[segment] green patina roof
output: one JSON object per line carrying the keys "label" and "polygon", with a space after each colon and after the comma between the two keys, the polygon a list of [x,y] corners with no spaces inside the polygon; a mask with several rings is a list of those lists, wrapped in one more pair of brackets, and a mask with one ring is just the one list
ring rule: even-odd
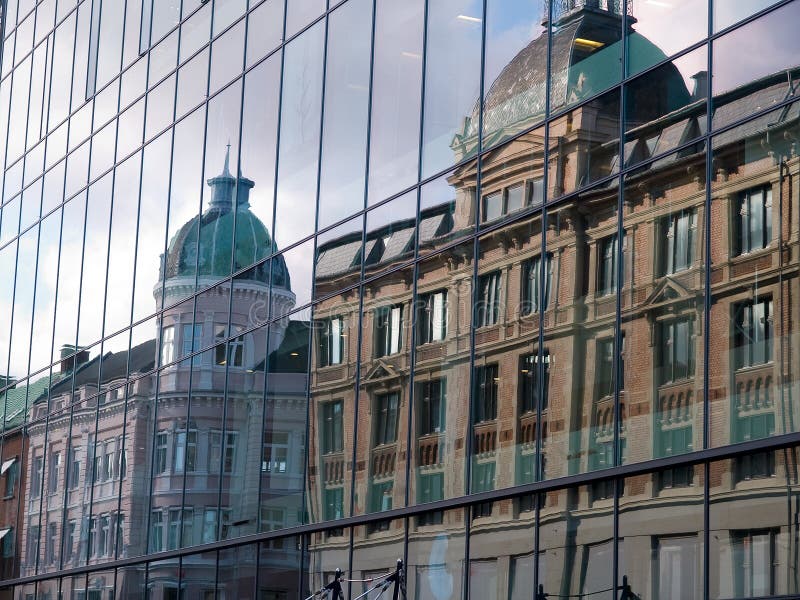
{"label": "green patina roof", "polygon": [[48,374],[25,385],[21,384],[0,394],[0,426],[5,430],[12,429],[24,423],[26,409],[33,404],[36,399],[46,394],[51,384],[54,384],[64,377],[60,373],[52,376]]}
{"label": "green patina roof", "polygon": [[[162,274],[167,278],[203,276],[225,277],[236,271],[247,267],[277,252],[277,246],[263,223],[250,209],[248,198],[254,182],[242,177],[233,177],[228,170],[228,158],[221,175],[208,180],[208,184],[212,189],[212,198],[208,209],[182,226],[170,241],[166,257],[162,264]],[[289,290],[291,281],[282,256],[257,266],[246,278],[258,281]]]}

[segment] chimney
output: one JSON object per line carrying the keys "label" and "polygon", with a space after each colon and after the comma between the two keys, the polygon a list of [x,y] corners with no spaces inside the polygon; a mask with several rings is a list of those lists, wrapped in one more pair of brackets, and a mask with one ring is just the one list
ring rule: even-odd
{"label": "chimney", "polygon": [[83,348],[68,344],[63,344],[60,349],[60,373],[66,373],[88,362],[89,358],[89,351]]}
{"label": "chimney", "polygon": [[693,101],[700,100],[706,98],[707,94],[708,76],[708,71],[702,70],[691,76],[694,81],[694,85],[691,97]]}

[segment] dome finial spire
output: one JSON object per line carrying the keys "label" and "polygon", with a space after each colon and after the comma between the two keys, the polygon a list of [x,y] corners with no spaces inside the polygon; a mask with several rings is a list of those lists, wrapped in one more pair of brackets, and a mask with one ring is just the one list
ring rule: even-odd
{"label": "dome finial spire", "polygon": [[224,163],[224,167],[223,171],[222,176],[226,176],[230,177],[231,176],[229,168],[230,152],[231,145],[229,139],[226,148],[226,154]]}

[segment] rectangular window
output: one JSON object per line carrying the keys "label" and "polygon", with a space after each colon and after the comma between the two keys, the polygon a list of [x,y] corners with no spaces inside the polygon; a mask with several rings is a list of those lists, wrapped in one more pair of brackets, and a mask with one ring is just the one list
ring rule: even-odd
{"label": "rectangular window", "polygon": [[202,543],[210,543],[216,541],[217,537],[217,508],[206,508],[204,511],[202,530]]}
{"label": "rectangular window", "polygon": [[497,415],[498,375],[498,364],[488,365],[475,367],[475,423],[479,423],[496,419]]}
{"label": "rectangular window", "polygon": [[614,339],[610,338],[603,340],[597,340],[595,381],[596,383],[596,398],[601,399],[614,395],[614,383],[615,382],[613,357],[614,353]]}
{"label": "rectangular window", "polygon": [[[433,473],[429,474],[420,474],[418,478],[417,497],[418,504],[437,501],[444,499],[444,473]],[[427,521],[422,524],[435,524]],[[439,519],[441,519],[441,512],[439,511]],[[437,521],[441,524],[441,520]]]}
{"label": "rectangular window", "polygon": [[654,542],[657,559],[656,567],[658,598],[665,599],[680,599],[694,597],[696,589],[696,581],[698,540],[696,536],[692,537],[680,537],[656,538]]}
{"label": "rectangular window", "polygon": [[75,540],[76,528],[76,520],[72,519],[66,523],[64,536],[63,539],[63,545],[62,552],[65,566],[67,562],[72,559]]}
{"label": "rectangular window", "polygon": [[12,461],[6,468],[5,473],[4,496],[7,498],[13,496],[16,483],[18,476],[18,465],[15,457],[14,459],[8,459]]}
{"label": "rectangular window", "polygon": [[600,296],[609,295],[615,293],[617,288],[618,264],[618,236],[615,234],[599,241],[598,248],[599,258],[598,281],[597,289]]}
{"label": "rectangular window", "polygon": [[176,549],[180,547],[186,547],[192,544],[193,522],[193,508],[187,508],[183,509],[177,508],[171,508],[169,511],[168,550]]}
{"label": "rectangular window", "polygon": [[117,471],[119,479],[125,479],[127,472],[127,446],[125,438],[120,437],[117,441],[116,457]]}
{"label": "rectangular window", "polygon": [[662,251],[661,258],[661,274],[666,275],[675,273],[689,268],[694,261],[697,224],[695,211],[691,209],[675,213],[661,220]]}
{"label": "rectangular window", "polygon": [[[775,453],[770,451],[750,453],[734,459],[734,470],[736,482],[748,480],[773,477],[775,473]],[[775,435],[775,414],[770,411],[738,417],[735,422],[735,442],[742,442],[769,437]]]}
{"label": "rectangular window", "polygon": [[[226,342],[224,341],[231,333],[226,326],[217,326],[215,336],[217,343],[215,350],[215,363],[221,366],[242,367],[244,364],[244,336],[240,335],[232,338]],[[239,332],[238,327],[233,333]]]}
{"label": "rectangular window", "polygon": [[103,460],[103,470],[104,480],[109,481],[114,478],[114,473],[115,453],[113,447],[113,441],[106,441],[103,446],[104,451]]}
{"label": "rectangular window", "polygon": [[[590,468],[594,470],[610,468],[614,466],[614,444],[612,440],[595,443],[590,456]],[[614,497],[614,479],[610,479],[593,482],[590,487],[592,502],[607,499]]]}
{"label": "rectangular window", "polygon": [[42,488],[43,469],[44,465],[43,457],[37,454],[38,451],[34,450],[34,455],[32,463],[31,478],[31,497],[36,498],[40,497]]}
{"label": "rectangular window", "polygon": [[47,564],[54,564],[56,561],[56,550],[58,537],[57,536],[57,523],[49,523],[47,527],[47,534],[45,551]]}
{"label": "rectangular window", "polygon": [[324,367],[341,364],[343,362],[345,337],[344,332],[344,320],[340,317],[335,317],[330,319],[324,320],[319,322],[319,353],[318,357],[320,367]]}
{"label": "rectangular window", "polygon": [[[660,455],[661,457],[678,455],[693,451],[693,429],[690,425],[661,431],[659,435]],[[694,482],[694,467],[690,465],[682,465],[665,470],[659,473],[660,488],[675,488],[692,486]]]}
{"label": "rectangular window", "polygon": [[[548,406],[548,394],[550,371],[550,354],[546,349],[540,358],[538,354],[533,354],[520,357],[519,389],[520,393],[520,414],[533,412],[537,410],[539,396],[541,392],[543,399],[541,409],[546,410]],[[543,364],[543,385],[539,386],[539,359]]]}
{"label": "rectangular window", "polygon": [[375,311],[375,356],[380,357],[395,354],[400,351],[402,342],[402,306],[390,306],[380,308]]}
{"label": "rectangular window", "polygon": [[183,472],[185,467],[186,472],[192,472],[196,470],[197,448],[197,430],[184,430],[176,432],[175,437],[174,460],[174,472]]}
{"label": "rectangular window", "polygon": [[485,196],[484,199],[483,221],[491,221],[500,218],[503,214],[503,196],[502,192],[495,192],[495,193]]}
{"label": "rectangular window", "polygon": [[207,470],[211,473],[218,473],[220,468],[222,447],[222,433],[218,431],[211,431],[208,435],[209,442],[208,455],[208,461]]}
{"label": "rectangular window", "polygon": [[775,537],[773,531],[731,531],[731,540],[733,555],[734,596],[738,598],[762,597],[775,595],[775,567],[778,563],[775,556]]}
{"label": "rectangular window", "polygon": [[102,469],[103,447],[101,443],[96,443],[93,447],[94,454],[92,460],[92,483],[95,484],[101,481],[102,475]]}
{"label": "rectangular window", "polygon": [[187,356],[200,349],[202,338],[202,324],[195,324],[184,324],[182,327],[182,336],[181,357]]}
{"label": "rectangular window", "polygon": [[376,411],[375,416],[375,437],[374,446],[378,446],[395,442],[397,437],[398,412],[399,408],[399,392],[391,393],[377,396],[375,402]]}
{"label": "rectangular window", "polygon": [[[419,476],[417,480],[417,504],[423,504],[427,502],[434,502],[444,499],[444,473],[430,473]],[[444,511],[440,510],[424,513],[417,517],[417,525],[441,525],[444,519]]]}
{"label": "rectangular window", "polygon": [[98,533],[97,529],[98,521],[97,516],[90,519],[88,542],[87,540],[88,553],[91,558],[97,556],[97,543]]}
{"label": "rectangular window", "polygon": [[686,379],[694,375],[695,357],[693,319],[681,319],[675,321],[659,323],[659,354],[660,384],[665,384]]}
{"label": "rectangular window", "polygon": [[500,307],[500,272],[498,271],[480,276],[478,280],[478,293],[476,311],[476,327],[482,327],[495,324],[499,321]]}
{"label": "rectangular window", "polygon": [[343,448],[343,402],[341,400],[322,404],[322,454],[328,454],[342,452]]}
{"label": "rectangular window", "polygon": [[769,297],[764,299],[748,301],[734,305],[734,340],[736,368],[738,369],[767,363],[772,360],[773,314],[773,302]]}
{"label": "rectangular window", "polygon": [[506,212],[509,213],[517,211],[521,209],[525,206],[525,186],[522,184],[518,184],[510,187],[506,190]]}
{"label": "rectangular window", "polygon": [[420,436],[443,432],[445,428],[445,414],[446,380],[442,379],[436,379],[422,382],[418,386],[418,430]]}
{"label": "rectangular window", "polygon": [[[393,504],[392,500],[393,486],[393,482],[387,481],[388,482],[373,483],[370,490],[370,512],[378,512],[391,510]],[[371,529],[371,531],[380,530],[382,522],[379,522],[377,528]]]}
{"label": "rectangular window", "polygon": [[152,510],[150,525],[150,552],[159,552],[164,550],[164,530],[163,513],[162,509]]}
{"label": "rectangular window", "polygon": [[[477,493],[494,490],[495,484],[495,479],[496,463],[492,461],[493,462],[475,463],[473,474],[473,483],[472,492]],[[487,517],[492,515],[493,506],[493,502],[489,501],[473,505],[472,510],[472,518]]]}
{"label": "rectangular window", "polygon": [[80,483],[81,459],[81,450],[78,448],[72,448],[70,451],[70,458],[69,489],[73,490],[78,488]]}
{"label": "rectangular window", "polygon": [[115,528],[116,534],[115,543],[115,547],[110,550],[112,554],[116,552],[119,557],[123,557],[125,553],[124,548],[124,515],[118,513],[116,520],[116,524]]}
{"label": "rectangular window", "polygon": [[522,314],[525,315],[539,312],[540,308],[546,310],[549,304],[552,281],[552,254],[546,253],[543,262],[541,256],[534,257],[524,262],[522,266]]}
{"label": "rectangular window", "polygon": [[38,520],[40,516],[36,515],[35,517],[31,517],[29,521],[28,534],[26,540],[26,549],[27,565],[34,565],[37,559],[39,550],[39,539],[40,529],[38,525],[34,525],[34,518]]}
{"label": "rectangular window", "polygon": [[167,432],[163,431],[159,431],[156,436],[156,443],[154,465],[155,474],[161,474],[166,472],[167,468]]}
{"label": "rectangular window", "polygon": [[237,450],[238,442],[238,432],[226,432],[225,437],[225,442],[223,456],[223,473],[230,474],[234,472],[236,467]]}
{"label": "rectangular window", "polygon": [[60,451],[52,451],[50,457],[48,484],[48,491],[50,495],[56,494],[58,490],[59,481],[62,464],[62,455]]}
{"label": "rectangular window", "polygon": [[443,341],[446,337],[447,333],[447,292],[444,290],[420,295],[417,314],[419,345],[424,344]]}
{"label": "rectangular window", "polygon": [[734,255],[744,254],[765,248],[770,244],[772,237],[772,189],[766,186],[742,192],[739,196],[735,205],[736,213],[733,220],[735,228],[734,236],[735,242]]}
{"label": "rectangular window", "polygon": [[110,519],[109,515],[100,515],[99,520],[98,540],[97,547],[97,556],[108,556],[110,548]]}
{"label": "rectangular window", "polygon": [[343,518],[344,514],[344,491],[342,487],[324,489],[324,520],[334,520]]}
{"label": "rectangular window", "polygon": [[174,326],[162,327],[161,338],[161,358],[160,363],[162,366],[170,363],[175,359],[174,346],[175,340],[174,338],[175,330]]}
{"label": "rectangular window", "polygon": [[265,434],[262,463],[262,472],[276,474],[282,474],[288,472],[289,444],[289,432],[273,432],[267,431]]}

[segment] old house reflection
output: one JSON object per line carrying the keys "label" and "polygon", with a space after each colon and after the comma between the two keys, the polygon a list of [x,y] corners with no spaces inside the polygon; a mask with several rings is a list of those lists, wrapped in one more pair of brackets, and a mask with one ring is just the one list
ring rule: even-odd
{"label": "old house reflection", "polygon": [[[403,558],[407,594],[417,600],[572,598],[727,599],[800,595],[800,547],[797,439],[770,437],[798,433],[798,357],[800,110],[794,29],[800,2],[758,3],[763,12],[697,0],[676,0],[672,20],[696,18],[684,27],[656,27],[669,3],[607,0],[340,2],[269,0],[246,9],[231,2],[156,3],[134,18],[154,21],[131,34],[123,23],[131,9],[83,2],[62,21],[75,30],[30,56],[15,52],[39,26],[22,20],[5,43],[0,103],[16,116],[20,81],[36,96],[35,69],[87,70],[77,46],[96,63],[76,88],[53,80],[51,114],[66,119],[76,97],[81,106],[60,125],[31,122],[39,147],[10,125],[0,224],[0,264],[12,285],[0,287],[0,305],[13,313],[0,327],[5,375],[0,375],[0,579],[17,581],[0,599],[240,598],[286,600],[313,595],[341,569],[349,599],[363,594]],[[108,57],[98,61],[97,35],[117,21],[134,49],[116,86]],[[776,37],[770,60],[747,60],[754,33]],[[27,179],[38,162],[52,169],[36,184]],[[47,18],[44,0],[26,18]],[[729,452],[696,453],[743,443]]]}
{"label": "old house reflection", "polygon": [[[659,458],[793,430],[793,318],[787,304],[795,290],[797,219],[790,207],[797,170],[795,105],[713,138],[712,168],[706,166],[707,71],[689,71],[704,55],[664,64],[626,85],[622,123],[619,91],[605,93],[543,126],[546,37],[531,41],[501,72],[451,145],[461,165],[440,181],[439,204],[420,203],[418,218],[391,222],[360,235],[326,240],[318,250],[308,480],[309,518],[316,521],[412,505]],[[572,490],[551,492],[540,498],[538,580],[548,594],[587,594],[611,600],[624,575],[637,597],[684,598],[703,594],[703,466],[682,465],[619,483],[620,536],[616,550],[612,526],[616,481],[604,480]],[[774,563],[793,569],[794,549],[741,534],[739,497],[769,497],[794,480],[790,464],[768,452],[711,466],[712,489],[732,504],[714,527],[727,533],[711,553],[725,558],[711,575],[711,591],[721,598],[799,591],[791,579],[776,576]],[[538,500],[526,497],[471,505],[470,592],[488,598],[525,598],[533,584],[533,529]],[[556,15],[552,46],[563,66],[551,88],[551,110],[559,110],[612,84],[601,79],[618,59],[620,38],[636,20],[621,17],[619,5],[585,2]],[[780,73],[717,98],[727,114],[794,89]],[[448,527],[447,513],[436,511],[409,520],[409,544],[415,545]],[[370,524],[353,548],[390,544],[400,533],[389,520]],[[707,284],[711,292],[711,363],[704,365]],[[335,531],[309,546],[310,555],[327,555],[338,538]],[[513,136],[473,161],[483,105],[484,147]],[[661,51],[640,35],[631,41],[652,54]],[[409,563],[409,579],[434,567]],[[361,274],[391,272],[369,281],[356,289]],[[709,373],[709,416],[703,405],[706,369]],[[612,557],[618,554],[620,581],[613,582]],[[543,197],[566,200],[542,211]],[[478,229],[477,242],[453,242]],[[750,572],[731,585],[727,580],[744,567]],[[415,202],[399,198],[394,213]],[[711,423],[704,441],[704,418]],[[441,597],[460,597],[456,589]]]}

